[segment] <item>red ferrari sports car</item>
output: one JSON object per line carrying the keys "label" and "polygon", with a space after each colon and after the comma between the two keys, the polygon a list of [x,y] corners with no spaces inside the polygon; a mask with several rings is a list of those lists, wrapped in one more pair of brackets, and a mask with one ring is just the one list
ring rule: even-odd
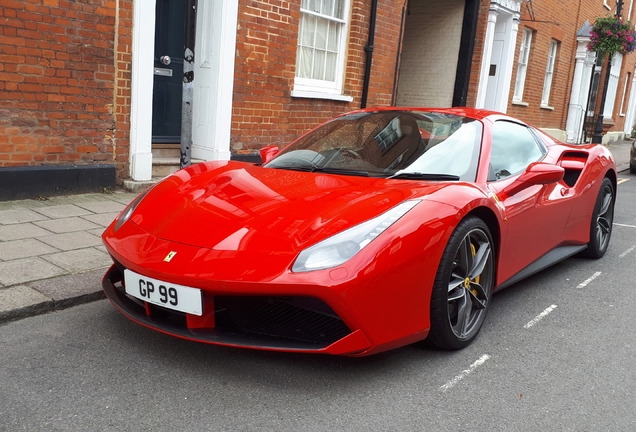
{"label": "red ferrari sports car", "polygon": [[600,145],[567,145],[518,120],[498,113],[471,109],[403,109],[387,108],[356,111],[342,115],[312,130],[279,152],[277,148],[263,148],[264,164],[229,161],[201,163],[176,172],[136,198],[105,231],[102,238],[115,263],[103,278],[103,290],[118,310],[133,321],[166,334],[205,343],[270,350],[362,356],[427,339],[445,349],[460,349],[473,341],[484,322],[494,292],[576,253],[600,259],[608,247],[612,230],[617,174],[612,154]]}

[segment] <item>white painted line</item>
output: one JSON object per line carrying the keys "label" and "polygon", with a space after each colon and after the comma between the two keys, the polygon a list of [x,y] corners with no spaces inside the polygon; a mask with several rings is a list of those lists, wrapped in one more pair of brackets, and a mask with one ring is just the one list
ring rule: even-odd
{"label": "white painted line", "polygon": [[619,179],[617,183],[617,185],[619,185],[630,180],[629,178],[622,178],[624,179]]}
{"label": "white painted line", "polygon": [[636,245],[634,246],[633,246],[621,254],[620,253],[619,258],[623,258],[630,253],[635,249],[636,249]]}
{"label": "white painted line", "polygon": [[603,273],[599,272],[596,272],[596,273],[586,280],[580,284],[575,288],[579,289],[582,289],[595,279]]}
{"label": "white painted line", "polygon": [[557,308],[557,305],[551,305],[550,307],[545,310],[532,320],[523,326],[527,329],[533,326],[542,319],[550,313],[555,309]]}
{"label": "white painted line", "polygon": [[617,226],[633,228],[636,228],[636,226],[635,225],[631,225],[615,223],[612,225]]}
{"label": "white painted line", "polygon": [[448,390],[454,386],[461,380],[476,370],[480,366],[484,364],[491,356],[484,354],[467,369],[461,372],[461,373],[445,384],[439,387],[440,391],[444,392]]}

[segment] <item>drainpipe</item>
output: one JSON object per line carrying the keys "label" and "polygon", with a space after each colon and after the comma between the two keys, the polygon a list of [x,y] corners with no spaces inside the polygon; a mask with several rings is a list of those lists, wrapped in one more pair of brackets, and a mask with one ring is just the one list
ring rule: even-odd
{"label": "drainpipe", "polygon": [[402,9],[402,15],[399,35],[398,47],[396,57],[394,77],[393,88],[391,100],[391,106],[396,106],[396,102],[398,86],[401,60],[402,50],[402,46],[404,34],[404,28],[406,16],[406,2]]}
{"label": "drainpipe", "polygon": [[183,168],[191,165],[192,132],[193,126],[193,112],[192,107],[193,103],[194,83],[194,50],[196,34],[196,16],[197,0],[186,0],[184,40],[184,55],[183,78],[182,103],[181,153],[180,160],[180,167]]}
{"label": "drainpipe", "polygon": [[365,70],[362,93],[361,108],[366,108],[367,104],[368,93],[372,62],[374,48],[374,44],[376,21],[378,0],[373,0],[372,2],[370,20],[368,42],[364,49],[367,54]]}

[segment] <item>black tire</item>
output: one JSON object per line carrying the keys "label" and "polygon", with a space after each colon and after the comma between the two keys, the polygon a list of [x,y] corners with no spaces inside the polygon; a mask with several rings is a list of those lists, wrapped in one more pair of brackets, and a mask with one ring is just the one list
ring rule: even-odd
{"label": "black tire", "polygon": [[480,218],[468,217],[458,225],[448,241],[439,266],[432,292],[431,305],[431,327],[428,338],[430,342],[441,348],[454,350],[464,348],[474,340],[483,324],[490,301],[495,279],[495,251],[491,235],[487,226]]}
{"label": "black tire", "polygon": [[595,259],[599,259],[605,254],[610,242],[613,224],[615,197],[615,193],[613,184],[608,178],[604,178],[601,185],[594,208],[591,220],[590,229],[590,240],[586,248],[581,254],[585,257]]}
{"label": "black tire", "polygon": [[634,166],[630,164],[630,173],[635,174],[636,174],[636,166]]}

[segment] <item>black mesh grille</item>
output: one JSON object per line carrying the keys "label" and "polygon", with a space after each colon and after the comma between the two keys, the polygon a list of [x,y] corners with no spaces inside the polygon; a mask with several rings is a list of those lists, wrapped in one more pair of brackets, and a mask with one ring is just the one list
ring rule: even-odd
{"label": "black mesh grille", "polygon": [[296,340],[305,342],[323,344],[330,344],[349,334],[350,330],[328,305],[317,299],[306,297],[283,297],[219,296],[215,299],[215,310],[216,328],[231,331],[237,331],[255,335]]}
{"label": "black mesh grille", "polygon": [[[109,282],[113,283],[112,292],[105,284],[105,291],[126,314],[148,325],[175,334],[211,342],[228,343],[249,346],[261,346],[300,349],[318,349],[323,348],[348,335],[351,331],[335,312],[324,302],[313,297],[247,296],[214,296],[215,328],[187,328],[186,314],[153,305],[146,305],[140,301],[124,294],[123,279],[123,266],[116,262],[117,266],[110,269],[108,275]],[[150,315],[146,315],[146,306],[150,309]]]}

